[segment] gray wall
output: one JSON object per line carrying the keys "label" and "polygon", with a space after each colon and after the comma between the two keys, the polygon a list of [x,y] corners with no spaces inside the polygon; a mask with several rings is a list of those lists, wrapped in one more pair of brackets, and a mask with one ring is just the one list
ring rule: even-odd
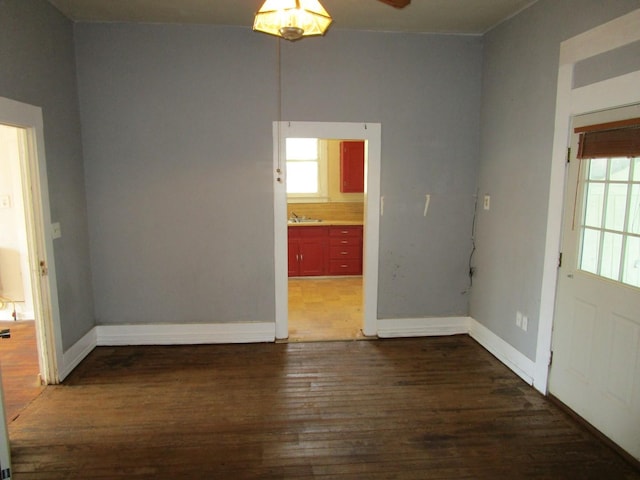
{"label": "gray wall", "polygon": [[272,121],[276,119],[275,45],[264,37],[239,28],[163,25],[97,25],[81,24],[76,27],[79,79],[97,321],[101,324],[274,321],[274,299],[272,149]]}
{"label": "gray wall", "polygon": [[52,219],[61,223],[63,237],[54,241],[63,344],[65,349],[72,345],[94,326],[93,297],[89,264],[87,215],[86,211],[83,166],[77,93],[72,24],[47,2],[40,0],[3,0],[0,4],[0,96],[42,107],[43,114],[50,201]]}
{"label": "gray wall", "polygon": [[[382,123],[381,193],[384,197],[384,214],[380,221],[379,291],[378,318],[403,318],[433,316],[466,315],[468,311],[468,262],[471,249],[471,222],[473,213],[478,143],[482,42],[480,37],[351,32],[335,30],[321,40],[287,44],[283,55],[284,119],[330,121],[372,121]],[[426,194],[432,195],[427,219],[423,216]]]}
{"label": "gray wall", "polygon": [[[535,359],[548,202],[559,49],[562,41],[640,7],[639,0],[541,0],[514,18],[500,25],[486,35],[483,74],[480,163],[478,181],[480,195],[491,194],[491,210],[478,209],[476,271],[469,314],[531,359]],[[515,318],[518,310],[529,316],[529,327],[526,333],[516,327]]]}
{"label": "gray wall", "polygon": [[[274,321],[272,142],[271,123],[277,118],[276,40],[244,28],[163,25],[79,24],[76,28],[78,67],[97,322],[105,323]],[[385,198],[385,214],[381,221],[379,317],[400,317],[467,314],[468,309],[466,265],[469,256],[480,104],[481,44],[480,37],[387,34],[333,30],[327,37],[282,44],[283,119],[313,121],[365,121],[382,123],[382,191]],[[422,215],[425,193],[433,195],[428,219]]]}

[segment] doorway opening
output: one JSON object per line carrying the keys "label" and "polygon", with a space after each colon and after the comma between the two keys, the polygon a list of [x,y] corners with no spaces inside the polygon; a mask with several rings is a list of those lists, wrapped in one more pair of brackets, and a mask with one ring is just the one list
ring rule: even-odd
{"label": "doorway opening", "polygon": [[364,220],[365,140],[355,139],[289,138],[285,140],[285,151],[288,233],[288,295],[289,341],[355,340],[365,338],[362,329],[362,261]]}
{"label": "doorway opening", "polygon": [[[338,335],[353,338],[372,337],[377,334],[377,302],[380,190],[380,150],[381,129],[379,124],[310,122],[274,122],[274,166],[275,178],[274,201],[276,293],[276,338],[282,340],[291,336],[291,340],[311,340],[338,339]],[[338,206],[333,210],[327,197],[306,214],[299,214],[307,203],[289,204],[287,200],[287,139],[295,139],[312,138],[321,139],[338,147],[347,139],[355,139],[364,145],[363,184],[361,200]],[[295,249],[303,244],[313,249],[322,261],[305,265],[305,275],[297,274],[291,284],[292,308],[290,312],[290,255],[300,261],[300,254],[307,259],[315,254]],[[344,250],[347,256],[354,256],[354,262],[335,262],[332,269],[331,237],[335,243],[341,234],[349,241],[361,242],[361,246]],[[333,317],[337,326],[345,329],[338,333],[329,328],[323,333],[321,328],[312,334],[307,328],[321,321],[323,317],[330,323]],[[297,327],[300,331],[289,331],[290,314],[296,315],[299,310],[308,323]],[[296,234],[292,245],[288,236],[291,224]],[[345,264],[345,275],[330,275]],[[306,217],[307,223],[296,221],[296,217]],[[340,255],[342,251],[334,250],[334,255]],[[352,328],[354,333],[345,333]],[[338,154],[338,176],[340,159]],[[344,227],[335,230],[331,227]]]}
{"label": "doorway opening", "polygon": [[21,154],[25,151],[24,146],[25,130],[21,128],[0,124],[0,329],[3,333],[0,343],[0,363],[2,374],[5,404],[5,415],[8,423],[17,418],[21,410],[43,391],[40,375],[38,345],[36,339],[36,327],[30,266],[35,263],[30,259],[27,237],[27,218],[25,211]]}
{"label": "doorway opening", "polygon": [[59,366],[63,366],[63,347],[62,343],[53,244],[53,239],[57,237],[55,229],[51,222],[43,126],[42,108],[0,97],[0,124],[12,128],[17,137],[18,147],[18,167],[21,177],[21,187],[15,196],[21,196],[26,236],[26,243],[28,262],[27,272],[20,272],[30,278],[40,377],[44,384],[55,384],[60,382]]}

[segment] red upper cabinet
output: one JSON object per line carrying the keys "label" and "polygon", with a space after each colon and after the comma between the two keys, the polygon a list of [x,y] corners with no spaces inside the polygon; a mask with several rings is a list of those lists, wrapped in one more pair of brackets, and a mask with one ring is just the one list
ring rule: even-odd
{"label": "red upper cabinet", "polygon": [[341,154],[340,183],[340,190],[344,193],[360,193],[364,192],[364,152],[365,148],[364,141],[342,141],[340,150]]}

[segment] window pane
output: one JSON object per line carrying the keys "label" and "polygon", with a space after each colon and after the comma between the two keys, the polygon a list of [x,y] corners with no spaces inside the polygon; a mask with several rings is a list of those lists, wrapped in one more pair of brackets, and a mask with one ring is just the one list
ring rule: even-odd
{"label": "window pane", "polygon": [[318,162],[302,162],[296,161],[294,162],[287,162],[287,174],[286,187],[287,193],[318,193]]}
{"label": "window pane", "polygon": [[634,161],[634,171],[633,180],[636,181],[640,181],[640,158],[635,158]]}
{"label": "window pane", "polygon": [[587,186],[586,205],[585,220],[585,225],[600,228],[602,225],[602,216],[604,201],[605,184],[601,183],[589,183]]}
{"label": "window pane", "polygon": [[589,160],[589,180],[605,180],[606,176],[608,159],[600,158],[598,159],[593,159]]}
{"label": "window pane", "polygon": [[318,138],[286,138],[286,160],[316,160],[318,157]]}
{"label": "window pane", "polygon": [[640,234],[640,184],[637,184],[632,187],[628,227],[627,231],[631,233]]}
{"label": "window pane", "polygon": [[598,270],[598,256],[600,241],[600,231],[588,229],[584,229],[583,232],[583,244],[582,242],[580,269],[592,273],[597,274]]}
{"label": "window pane", "polygon": [[604,234],[602,254],[601,269],[600,274],[601,276],[615,280],[619,280],[620,261],[622,252],[622,236],[623,235],[605,232]]}
{"label": "window pane", "polygon": [[630,158],[612,158],[610,160],[611,170],[610,175],[610,179],[614,181],[629,181],[630,165]]}
{"label": "window pane", "polygon": [[632,237],[628,237],[627,241],[625,257],[624,274],[623,282],[633,286],[640,287],[640,238]]}
{"label": "window pane", "polygon": [[606,213],[605,228],[618,231],[623,231],[626,209],[628,184],[609,184]]}

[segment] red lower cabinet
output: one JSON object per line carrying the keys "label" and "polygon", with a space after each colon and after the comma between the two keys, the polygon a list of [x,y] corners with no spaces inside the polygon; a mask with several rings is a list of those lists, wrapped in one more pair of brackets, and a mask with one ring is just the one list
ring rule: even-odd
{"label": "red lower cabinet", "polygon": [[301,227],[288,227],[288,270],[289,276],[321,276],[327,274],[326,268],[326,264],[328,244],[328,227]]}
{"label": "red lower cabinet", "polygon": [[328,271],[329,275],[362,275],[362,256],[363,230],[361,226],[333,226],[329,228],[329,260]]}
{"label": "red lower cabinet", "polygon": [[350,275],[362,275],[362,258],[363,230],[362,226],[331,226],[327,227],[315,226],[296,226],[288,228],[288,276],[293,277],[297,276]]}

